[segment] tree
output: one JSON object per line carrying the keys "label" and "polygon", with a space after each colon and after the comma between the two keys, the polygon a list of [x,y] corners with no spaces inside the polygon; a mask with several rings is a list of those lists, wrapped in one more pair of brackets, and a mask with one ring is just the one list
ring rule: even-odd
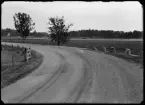
{"label": "tree", "polygon": [[62,16],[61,18],[55,17],[53,17],[49,18],[48,26],[49,25],[51,26],[48,27],[49,31],[48,31],[50,34],[51,42],[53,42],[57,43],[58,47],[61,43],[62,44],[66,43],[69,39],[69,35],[68,31],[70,27],[71,25],[72,27],[72,24],[66,25],[65,24],[64,17]]}
{"label": "tree", "polygon": [[28,14],[24,13],[22,13],[18,12],[20,13],[15,13],[14,17],[13,15],[14,20],[14,24],[17,31],[23,39],[23,43],[24,41],[25,40],[28,35],[29,37],[30,32],[34,29],[35,22],[34,24],[31,18]]}

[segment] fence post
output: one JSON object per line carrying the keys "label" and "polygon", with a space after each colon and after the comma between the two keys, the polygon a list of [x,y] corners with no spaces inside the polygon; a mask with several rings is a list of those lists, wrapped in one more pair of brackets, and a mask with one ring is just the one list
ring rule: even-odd
{"label": "fence post", "polygon": [[103,47],[105,53],[107,53],[107,51],[106,47]]}
{"label": "fence post", "polygon": [[131,55],[131,50],[127,48],[126,47],[125,54],[130,55]]}
{"label": "fence post", "polygon": [[139,53],[140,57],[143,57],[143,51],[140,51],[140,55]]}
{"label": "fence post", "polygon": [[95,47],[94,46],[95,51],[97,51],[99,50]]}
{"label": "fence post", "polygon": [[115,46],[114,48],[113,46],[109,48],[113,49],[113,53],[117,53],[116,52]]}
{"label": "fence post", "polygon": [[28,48],[27,49],[26,55],[27,61],[31,58],[31,51],[30,47]]}

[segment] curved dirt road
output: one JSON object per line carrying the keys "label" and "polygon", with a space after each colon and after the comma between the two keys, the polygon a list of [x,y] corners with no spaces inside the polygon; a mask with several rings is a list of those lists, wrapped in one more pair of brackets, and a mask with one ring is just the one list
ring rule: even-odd
{"label": "curved dirt road", "polygon": [[143,99],[143,70],[136,65],[115,57],[108,55],[102,53],[79,49],[74,47],[57,47],[37,45],[33,45],[25,44],[25,46],[31,46],[31,48],[43,54],[44,56],[44,60],[41,66],[36,70],[23,79],[22,79],[15,83],[1,90],[2,101],[9,103],[54,103],[58,102],[67,103],[71,102],[76,103],[140,103]]}

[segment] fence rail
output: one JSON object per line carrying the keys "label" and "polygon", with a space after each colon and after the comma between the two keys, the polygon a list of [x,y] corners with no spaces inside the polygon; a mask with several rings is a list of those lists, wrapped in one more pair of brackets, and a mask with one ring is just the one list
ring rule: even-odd
{"label": "fence rail", "polygon": [[[1,45],[4,45],[6,47],[6,49],[4,49],[4,47],[3,46],[1,46],[1,51],[4,51],[4,50],[10,50],[13,51],[18,49],[22,49],[21,51],[24,55],[26,61],[29,61],[29,59],[31,59],[31,48],[29,47],[20,46],[20,45],[13,45],[13,44],[8,44],[4,42],[1,42]],[[12,63],[14,67],[14,56],[12,55]],[[17,52],[17,53],[20,54]],[[23,49],[25,49],[23,50]]]}

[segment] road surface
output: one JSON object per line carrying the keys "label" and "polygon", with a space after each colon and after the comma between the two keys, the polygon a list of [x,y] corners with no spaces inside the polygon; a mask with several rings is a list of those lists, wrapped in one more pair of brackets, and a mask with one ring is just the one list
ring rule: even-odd
{"label": "road surface", "polygon": [[[73,47],[58,47],[26,44],[18,44],[24,46],[31,46],[31,48],[43,54],[44,56],[44,60],[40,67],[26,77],[20,80],[13,84],[8,86],[1,90],[1,100],[6,103],[71,103],[127,103],[138,103],[142,102],[143,98],[143,69],[139,68],[137,65],[123,60],[119,58],[108,55],[103,53],[90,51],[89,50],[81,49]],[[15,44],[16,45],[19,43]]]}

